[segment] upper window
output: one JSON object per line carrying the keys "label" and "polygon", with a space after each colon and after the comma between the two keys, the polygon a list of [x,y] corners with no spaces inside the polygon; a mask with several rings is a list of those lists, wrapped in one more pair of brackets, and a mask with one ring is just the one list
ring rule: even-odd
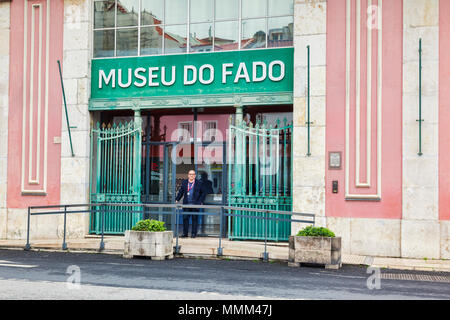
{"label": "upper window", "polygon": [[294,0],[94,0],[94,42],[93,58],[109,57],[140,56],[164,54],[254,49],[293,46],[293,12]]}

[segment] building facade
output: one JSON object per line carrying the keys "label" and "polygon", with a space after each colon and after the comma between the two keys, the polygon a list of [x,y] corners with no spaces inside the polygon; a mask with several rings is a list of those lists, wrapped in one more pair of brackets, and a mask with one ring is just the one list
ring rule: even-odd
{"label": "building facade", "polygon": [[[450,30],[450,3],[446,0],[239,0],[229,1],[199,0],[0,0],[1,76],[0,96],[0,239],[22,239],[26,238],[27,206],[99,202],[171,203],[180,180],[191,167],[207,175],[213,186],[208,203],[226,203],[316,214],[316,225],[326,226],[343,238],[343,253],[379,256],[450,259],[450,132],[445,123],[450,121],[450,100],[447,93],[450,86],[450,40],[445,36]],[[39,216],[31,218],[31,238],[53,238],[62,234],[62,216]],[[68,237],[81,237],[99,230],[95,215],[75,214],[68,217]],[[257,239],[258,230],[243,226],[241,221],[228,221],[228,238]],[[272,239],[282,241],[302,226],[291,222]],[[109,233],[121,233],[127,222],[117,222],[112,215]],[[214,233],[218,221],[204,218],[203,233]]]}

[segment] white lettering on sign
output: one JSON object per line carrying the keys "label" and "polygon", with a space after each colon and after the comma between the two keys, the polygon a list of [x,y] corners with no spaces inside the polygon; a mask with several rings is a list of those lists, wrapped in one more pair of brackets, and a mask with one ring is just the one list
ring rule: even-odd
{"label": "white lettering on sign", "polygon": [[[260,82],[265,80],[267,75],[267,67],[265,63],[264,62],[256,61],[254,63],[253,61],[252,74],[252,81],[255,82]],[[262,73],[260,77],[257,76],[258,68],[258,66],[261,67]]]}
{"label": "white lettering on sign", "polygon": [[[194,66],[190,65],[186,65],[185,67],[184,65],[184,82],[183,80],[184,85],[194,85],[197,80],[197,68]],[[189,81],[188,77],[189,71],[190,69],[192,72],[192,77]]]}
{"label": "white lettering on sign", "polygon": [[115,88],[115,69],[112,69],[107,78],[105,72],[102,70],[99,71],[99,87],[101,90],[102,86],[102,84],[104,81],[106,86],[107,85],[112,81],[112,88]]}
{"label": "white lettering on sign", "polygon": [[224,63],[222,66],[222,83],[225,84],[227,76],[232,74],[232,71],[228,71],[227,68],[231,68],[233,67],[233,63]]}
{"label": "white lettering on sign", "polygon": [[174,84],[175,83],[176,75],[176,67],[174,66],[172,66],[172,72],[171,79],[170,81],[166,81],[165,72],[165,67],[162,67],[161,70],[161,81],[164,86],[170,86]]}
{"label": "white lettering on sign", "polygon": [[134,77],[141,81],[140,83],[136,81],[134,81],[134,86],[139,87],[143,87],[146,85],[147,81],[145,75],[141,75],[142,72],[146,72],[146,69],[141,67],[136,69],[135,68]]}
{"label": "white lettering on sign", "polygon": [[153,82],[153,79],[155,79],[159,76],[157,74],[153,74],[153,72],[157,72],[159,69],[159,67],[150,67],[149,70],[149,77],[148,86],[152,87],[156,87],[160,85],[159,84],[158,82]]}
{"label": "white lettering on sign", "polygon": [[[116,78],[119,88],[127,88],[132,85],[139,88],[147,86],[150,87],[157,87],[161,84],[164,86],[172,86],[176,81],[176,66],[172,66],[170,71],[166,70],[166,67],[139,67],[135,69],[129,68],[125,70],[119,69],[111,69],[107,75],[104,70],[99,70],[99,79],[98,88],[101,89],[105,86],[110,86],[116,89]],[[275,60],[267,64],[261,61],[255,61],[248,65],[244,62],[239,63],[237,70],[233,70],[234,63],[223,63],[221,68],[222,76],[222,83],[226,84],[228,80],[233,79],[233,83],[239,83],[242,79],[247,83],[264,81],[268,78],[273,82],[279,82],[285,78],[285,65],[283,61]],[[204,85],[208,85],[213,83],[216,75],[214,66],[210,64],[203,64],[198,68],[193,65],[185,65],[183,68],[183,85],[187,86],[196,84],[198,82]]]}
{"label": "white lettering on sign", "polygon": [[238,83],[240,79],[244,78],[247,83],[251,81],[250,80],[246,66],[247,65],[243,62],[239,65],[237,73],[234,80],[234,83]]}
{"label": "white lettering on sign", "polygon": [[[278,60],[276,61],[274,61],[269,64],[269,79],[272,81],[276,82],[280,81],[284,78],[285,74],[285,66],[283,62]],[[279,65],[280,67],[280,75],[277,77],[276,78],[273,74],[273,70],[275,65]]]}
{"label": "white lettering on sign", "polygon": [[[209,84],[213,82],[214,80],[214,68],[212,65],[208,64],[204,65],[202,65],[199,70],[199,79],[200,83],[205,84]],[[204,77],[204,71],[205,69],[209,69],[210,77],[208,80],[205,80]]]}
{"label": "white lettering on sign", "polygon": [[128,76],[127,83],[124,84],[122,81],[122,69],[119,69],[118,74],[118,83],[121,88],[126,88],[130,86],[132,81],[132,75],[131,77],[132,71],[132,70],[130,67],[128,70]]}

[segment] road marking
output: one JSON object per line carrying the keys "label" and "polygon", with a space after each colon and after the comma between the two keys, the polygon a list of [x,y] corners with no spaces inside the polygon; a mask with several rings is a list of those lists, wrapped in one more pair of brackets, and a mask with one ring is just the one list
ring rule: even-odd
{"label": "road marking", "polygon": [[334,274],[326,273],[316,273],[312,272],[309,274],[324,276],[328,276],[340,278],[345,278],[360,279],[364,279],[367,277],[357,276],[350,276]]}
{"label": "road marking", "polygon": [[[25,268],[34,268],[39,267],[36,265],[32,265],[16,264],[12,263],[9,261],[0,260],[0,267],[8,267]],[[7,263],[2,263],[5,262]]]}

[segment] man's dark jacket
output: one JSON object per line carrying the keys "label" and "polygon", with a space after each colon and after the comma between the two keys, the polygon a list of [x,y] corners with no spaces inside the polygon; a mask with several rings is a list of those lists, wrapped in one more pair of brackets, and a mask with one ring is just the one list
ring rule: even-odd
{"label": "man's dark jacket", "polygon": [[[203,186],[201,181],[196,179],[195,182],[193,190],[194,192],[192,200],[194,202],[190,204],[196,205],[202,205],[206,196],[206,195],[204,191],[204,186]],[[180,201],[181,197],[183,197],[183,204],[189,204],[188,201],[188,194],[187,196],[188,188],[188,179],[184,179],[186,180],[183,180],[180,188],[176,197],[176,201]]]}

